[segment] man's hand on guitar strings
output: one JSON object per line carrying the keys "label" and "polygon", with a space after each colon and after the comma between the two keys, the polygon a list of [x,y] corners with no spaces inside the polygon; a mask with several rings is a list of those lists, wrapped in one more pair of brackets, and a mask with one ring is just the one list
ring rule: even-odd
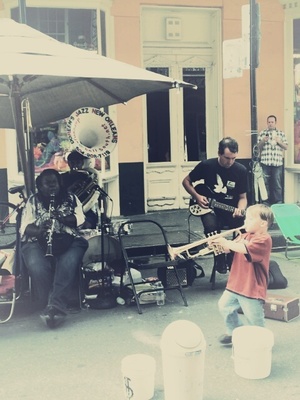
{"label": "man's hand on guitar strings", "polygon": [[235,208],[233,215],[233,218],[241,218],[245,216],[245,210],[239,208]]}
{"label": "man's hand on guitar strings", "polygon": [[197,195],[196,200],[198,204],[202,207],[207,209],[209,206],[209,202],[207,198],[207,197],[201,195]]}

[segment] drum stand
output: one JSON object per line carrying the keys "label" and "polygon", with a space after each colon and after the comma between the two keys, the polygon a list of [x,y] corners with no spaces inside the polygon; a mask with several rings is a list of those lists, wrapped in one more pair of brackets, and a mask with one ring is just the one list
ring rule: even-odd
{"label": "drum stand", "polygon": [[105,287],[105,256],[104,249],[105,251],[104,238],[105,233],[104,212],[104,195],[101,191],[99,198],[98,215],[99,218],[99,210],[100,212],[100,225],[98,221],[98,229],[101,233],[101,284],[100,291],[96,299],[92,300],[93,304],[92,308],[103,309],[107,309],[112,308],[117,306],[116,298],[113,294],[111,280],[109,287]]}

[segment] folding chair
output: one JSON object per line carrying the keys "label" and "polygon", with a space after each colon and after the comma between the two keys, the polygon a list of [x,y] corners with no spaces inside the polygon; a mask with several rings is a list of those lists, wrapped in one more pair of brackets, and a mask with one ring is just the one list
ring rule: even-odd
{"label": "folding chair", "polygon": [[14,311],[16,298],[15,283],[15,275],[13,275],[13,263],[14,253],[6,253],[2,252],[3,256],[5,253],[5,259],[1,261],[3,262],[0,268],[0,304],[1,308],[0,315],[0,323],[4,323],[8,321],[12,316]]}
{"label": "folding chair", "polygon": [[300,258],[300,256],[288,257],[288,250],[300,249],[300,207],[296,204],[275,204],[271,206],[271,207],[276,221],[285,239],[286,243],[285,251],[285,255],[287,259]]}
{"label": "folding chair", "polygon": [[[165,231],[160,224],[152,220],[129,220],[120,225],[118,233],[119,240],[124,258],[125,262],[125,271],[121,278],[121,283],[120,290],[122,294],[124,288],[130,286],[139,314],[142,314],[140,298],[145,293],[153,292],[153,289],[145,289],[145,282],[140,282],[134,281],[132,268],[141,272],[147,270],[158,270],[163,268],[174,273],[174,284],[171,286],[166,286],[161,289],[155,288],[155,291],[160,290],[172,290],[176,289],[180,292],[184,305],[188,306],[179,275],[180,269],[184,267],[189,260],[172,260],[168,251],[168,243]],[[124,285],[123,280],[124,273],[128,273],[129,284]],[[128,231],[126,225],[130,226],[132,230],[132,234],[128,235],[122,233]],[[146,237],[151,244],[143,243],[143,233],[148,235]],[[142,291],[137,286],[141,285]]]}

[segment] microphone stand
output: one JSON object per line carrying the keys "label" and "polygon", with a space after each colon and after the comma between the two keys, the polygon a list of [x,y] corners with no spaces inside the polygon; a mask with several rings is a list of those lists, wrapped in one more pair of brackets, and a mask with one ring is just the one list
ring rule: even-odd
{"label": "microphone stand", "polygon": [[[93,302],[93,307],[99,309],[107,309],[112,308],[117,306],[117,303],[115,297],[112,292],[111,281],[110,284],[110,288],[106,288],[104,283],[105,273],[105,256],[104,252],[105,248],[104,239],[105,232],[104,215],[105,215],[104,210],[104,199],[108,195],[100,188],[99,192],[100,194],[99,198],[100,210],[100,222],[101,244],[101,276],[102,278],[100,292],[97,297]],[[99,225],[98,228],[99,230]]]}

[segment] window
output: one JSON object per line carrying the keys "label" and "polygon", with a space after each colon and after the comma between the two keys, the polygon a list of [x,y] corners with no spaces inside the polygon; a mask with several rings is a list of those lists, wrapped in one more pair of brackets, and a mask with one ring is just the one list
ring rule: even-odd
{"label": "window", "polygon": [[100,21],[101,39],[101,53],[104,57],[105,56],[107,55],[106,40],[106,13],[102,10],[100,10]]}
{"label": "window", "polygon": [[[153,93],[147,94],[147,120],[148,154],[148,162],[158,162],[171,161],[170,136],[170,119],[169,96],[169,91],[162,91]],[[168,76],[169,72],[168,68],[146,68],[153,72]]]}
{"label": "window", "polygon": [[[173,106],[173,108],[170,112],[170,91],[164,91],[153,93],[147,95],[147,124],[148,146],[148,162],[165,162],[170,161],[175,162],[174,155],[171,150],[172,146],[171,142],[174,138],[175,132],[170,133],[170,117],[172,111],[173,117],[179,113],[183,115],[183,132],[181,126],[177,126],[177,131],[184,148],[184,154],[179,155],[184,162],[197,161],[206,159],[206,117],[205,68],[198,68],[184,67],[180,69],[183,80],[192,84],[197,85],[198,90],[183,89],[183,99],[181,103]],[[147,68],[148,70],[168,76],[170,72],[168,68],[159,67],[157,68]]]}
{"label": "window", "polygon": [[196,85],[197,85],[197,90],[184,89],[184,136],[185,161],[197,161],[206,159],[206,123],[205,78],[205,68],[183,68],[183,81]]}
{"label": "window", "polygon": [[[74,46],[89,50],[97,51],[98,47],[97,38],[96,10],[51,8],[40,8],[26,7],[26,16],[28,25],[48,35],[59,41],[74,45]],[[12,18],[18,22],[19,20],[19,10],[17,8],[11,10]],[[105,22],[105,14],[103,11],[101,22]],[[105,36],[101,40],[106,40]],[[101,47],[104,47],[103,42]]]}
{"label": "window", "polygon": [[[97,23],[97,10],[81,9],[43,8],[26,7],[26,14],[27,24],[35,29],[48,35],[59,41],[73,45],[80,48],[97,52],[98,48]],[[67,136],[65,126],[66,120],[54,122],[40,127],[33,127],[31,134],[33,150],[35,172],[38,173],[47,168],[54,168],[59,171],[63,172],[69,169],[66,158],[71,149],[71,145]],[[100,28],[101,36],[100,51],[102,55],[106,55],[107,51],[106,42],[106,12],[100,9]],[[106,171],[110,170],[110,157],[95,159],[95,163],[94,167],[99,170],[102,169]],[[15,21],[19,22],[19,8],[15,8],[11,10],[11,16]],[[108,112],[108,107],[105,107],[105,112]],[[19,170],[21,170],[19,161]]]}

